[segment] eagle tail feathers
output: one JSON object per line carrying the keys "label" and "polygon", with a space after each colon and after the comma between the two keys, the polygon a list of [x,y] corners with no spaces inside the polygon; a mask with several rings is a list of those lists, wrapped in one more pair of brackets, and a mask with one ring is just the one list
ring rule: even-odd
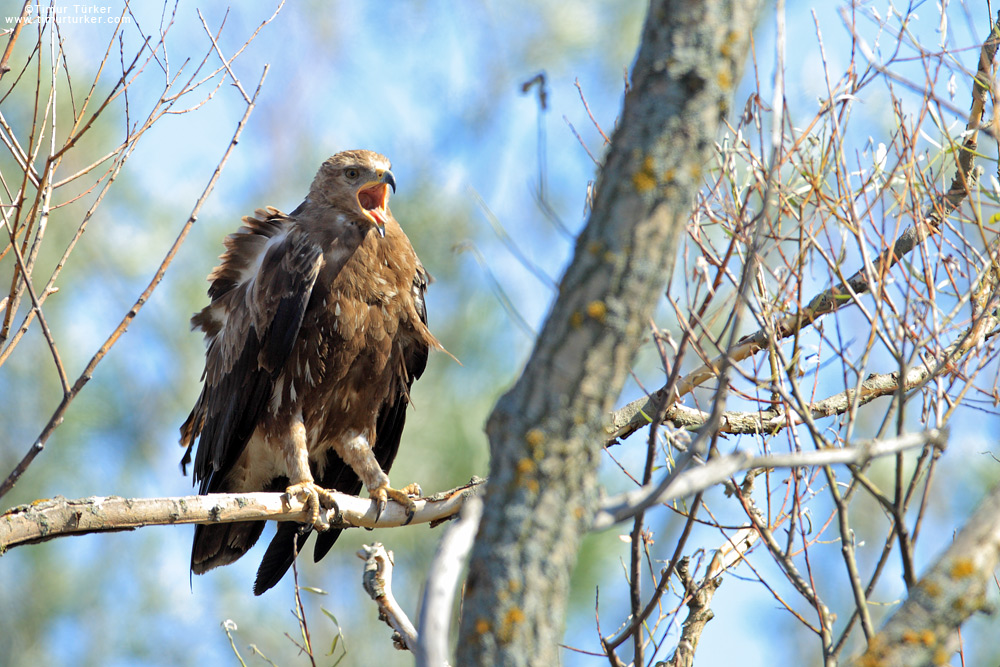
{"label": "eagle tail feathers", "polygon": [[216,567],[229,564],[237,560],[255,545],[262,532],[266,522],[245,522],[211,525],[200,524],[195,526],[195,534],[192,548],[191,571],[197,574],[202,574]]}
{"label": "eagle tail feathers", "polygon": [[281,522],[264,555],[256,576],[253,590],[255,595],[259,596],[274,586],[280,581],[291,566],[296,556],[301,550],[312,531],[312,526],[291,522]]}

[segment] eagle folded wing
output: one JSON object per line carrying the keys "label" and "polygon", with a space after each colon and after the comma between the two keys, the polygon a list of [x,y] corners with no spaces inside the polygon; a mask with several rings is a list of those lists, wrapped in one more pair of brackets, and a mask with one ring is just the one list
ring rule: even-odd
{"label": "eagle folded wing", "polygon": [[286,229],[287,218],[274,208],[257,212],[263,219],[244,217],[245,227],[226,239],[227,251],[222,257],[223,263],[210,275],[212,303],[192,318],[192,327],[204,329],[208,346],[203,391],[182,430],[182,444],[188,445],[183,464],[190,462],[191,450],[199,433],[201,441],[195,461],[194,475],[202,494],[223,491],[225,483],[218,473],[232,468],[258,425],[272,396],[275,380],[291,353],[322,262],[322,250],[301,231]]}
{"label": "eagle folded wing", "polygon": [[[191,319],[193,327],[204,329],[208,346],[203,391],[182,430],[182,441],[187,447],[182,466],[190,461],[195,440],[201,438],[194,464],[194,478],[201,494],[246,491],[237,481],[227,479],[267,410],[277,376],[291,353],[322,259],[321,250],[302,233],[289,232],[284,225],[287,219],[279,211],[257,211],[263,218],[244,218],[246,226],[228,238],[222,265],[212,274],[212,303]],[[191,568],[197,573],[234,561],[254,544],[263,530],[264,523],[241,523],[215,526],[196,526]]]}

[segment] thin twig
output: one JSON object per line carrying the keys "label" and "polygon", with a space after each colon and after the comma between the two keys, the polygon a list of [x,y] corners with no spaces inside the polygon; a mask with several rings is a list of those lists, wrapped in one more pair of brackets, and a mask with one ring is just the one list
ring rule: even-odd
{"label": "thin twig", "polygon": [[28,20],[29,11],[31,7],[32,0],[25,0],[21,13],[15,24],[0,62],[0,79],[11,69],[8,63],[13,51],[14,46],[23,27]]}
{"label": "thin twig", "polygon": [[237,126],[233,136],[201,195],[175,241],[164,258],[149,284],[119,324],[92,358],[70,390],[65,395],[44,429],[26,454],[0,486],[0,497],[7,494],[38,454],[44,449],[45,443],[62,421],[63,417],[71,402],[92,377],[93,371],[142,308],[160,282],[198,216],[201,208],[214,188],[221,172],[235,148],[249,118],[256,105],[256,101],[268,72],[269,66],[265,65],[257,87],[253,96]]}

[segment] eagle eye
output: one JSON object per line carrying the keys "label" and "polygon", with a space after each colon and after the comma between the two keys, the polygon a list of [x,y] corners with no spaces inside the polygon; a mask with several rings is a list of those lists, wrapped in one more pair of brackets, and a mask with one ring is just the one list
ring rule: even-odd
{"label": "eagle eye", "polygon": [[353,180],[358,178],[359,174],[359,170],[356,168],[347,168],[344,172],[347,178]]}

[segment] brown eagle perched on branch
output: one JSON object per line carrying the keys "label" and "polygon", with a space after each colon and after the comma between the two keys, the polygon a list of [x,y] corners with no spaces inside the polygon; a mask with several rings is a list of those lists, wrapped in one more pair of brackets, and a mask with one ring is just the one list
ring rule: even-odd
{"label": "brown eagle perched on branch", "polygon": [[[388,159],[369,150],[342,151],[322,164],[303,203],[287,216],[271,206],[243,219],[244,226],[226,238],[222,263],[209,274],[211,304],[192,317],[192,327],[204,330],[207,348],[203,390],[181,430],[185,472],[197,439],[194,472],[200,494],[281,491],[305,501],[311,524],[281,522],[258,570],[254,591],[258,596],[279,582],[314,527],[319,530],[314,553],[316,562],[326,554],[340,534],[322,522],[318,510],[334,505],[329,489],[356,495],[364,484],[381,514],[389,498],[401,503],[412,513],[419,485],[391,488],[387,474],[399,446],[411,384],[425,369],[429,348],[443,349],[427,327],[424,294],[429,279],[410,242],[388,208],[389,188],[396,189]],[[190,568],[197,575],[237,560],[256,543],[265,525],[264,521],[196,526]]]}

